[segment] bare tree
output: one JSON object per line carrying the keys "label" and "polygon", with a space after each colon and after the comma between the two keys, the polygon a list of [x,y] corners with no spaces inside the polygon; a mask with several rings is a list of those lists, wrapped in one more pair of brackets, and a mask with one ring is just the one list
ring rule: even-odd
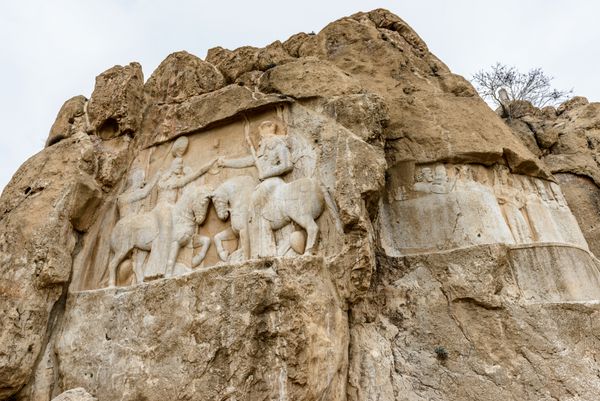
{"label": "bare tree", "polygon": [[488,70],[482,70],[474,74],[472,81],[481,96],[485,99],[490,99],[498,105],[506,108],[506,103],[516,100],[525,100],[530,102],[535,106],[540,108],[549,105],[555,105],[565,100],[572,92],[572,90],[559,90],[551,87],[551,81],[554,79],[544,73],[541,68],[535,68],[525,73],[519,72],[515,67],[502,64],[498,62]]}

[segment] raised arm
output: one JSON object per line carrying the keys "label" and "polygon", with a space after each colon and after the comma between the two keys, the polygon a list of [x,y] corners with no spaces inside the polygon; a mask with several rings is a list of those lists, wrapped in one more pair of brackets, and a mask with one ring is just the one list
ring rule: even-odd
{"label": "raised arm", "polygon": [[174,182],[173,187],[179,188],[184,186],[190,183],[198,178],[207,172],[215,163],[218,159],[214,159],[203,166],[197,171],[178,179]]}
{"label": "raised arm", "polygon": [[119,202],[127,204],[139,201],[145,199],[150,193],[160,177],[161,173],[160,171],[155,174],[153,179],[143,187],[121,195],[119,197]]}
{"label": "raised arm", "polygon": [[241,158],[232,159],[228,159],[218,158],[218,165],[222,167],[235,168],[243,168],[255,166],[257,165],[257,161],[256,152],[252,143],[249,136],[249,133],[246,129],[245,135],[245,139],[252,154]]}
{"label": "raised arm", "polygon": [[244,157],[235,159],[225,159],[219,158],[218,165],[223,167],[234,168],[242,168],[251,167],[255,165],[255,159],[253,155],[249,155]]}

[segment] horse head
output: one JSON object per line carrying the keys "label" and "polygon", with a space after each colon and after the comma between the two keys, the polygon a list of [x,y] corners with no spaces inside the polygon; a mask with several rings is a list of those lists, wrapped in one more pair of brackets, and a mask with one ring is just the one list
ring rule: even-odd
{"label": "horse head", "polygon": [[225,185],[221,185],[213,192],[212,197],[212,201],[214,206],[217,213],[218,218],[223,221],[227,220],[230,213],[229,194]]}
{"label": "horse head", "polygon": [[196,224],[201,225],[205,220],[207,216],[210,202],[213,193],[212,188],[205,186],[201,186],[195,190],[191,200],[191,209],[193,213]]}

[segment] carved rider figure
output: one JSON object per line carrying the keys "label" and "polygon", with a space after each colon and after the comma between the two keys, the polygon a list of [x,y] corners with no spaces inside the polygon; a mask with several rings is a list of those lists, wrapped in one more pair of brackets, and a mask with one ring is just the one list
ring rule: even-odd
{"label": "carved rider figure", "polygon": [[[141,169],[135,169],[132,173],[129,182],[128,189],[117,197],[117,203],[120,219],[122,220],[138,214],[141,210],[143,205],[143,200],[147,198],[153,188],[160,177],[158,172],[150,183],[145,183],[145,172]],[[138,249],[132,249],[132,255],[133,269],[137,283],[143,282],[143,265],[148,252]]]}
{"label": "carved rider figure", "polygon": [[276,247],[269,221],[265,209],[265,205],[274,189],[285,182],[280,176],[290,172],[294,167],[291,158],[291,154],[285,137],[276,134],[278,125],[272,121],[264,121],[259,126],[259,133],[260,137],[258,149],[255,149],[247,133],[246,138],[252,155],[243,158],[226,160],[219,158],[219,165],[224,167],[241,168],[256,166],[260,182],[253,191],[250,202],[249,233],[251,257],[272,256],[276,254]]}
{"label": "carved rider figure", "polygon": [[145,172],[141,169],[135,169],[132,173],[129,182],[128,189],[118,196],[117,202],[119,213],[121,219],[130,215],[139,213],[143,205],[143,200],[147,198],[153,188],[160,177],[160,172],[156,174],[149,184],[145,182]]}
{"label": "carved rider figure", "polygon": [[177,261],[171,260],[173,257],[173,229],[177,222],[173,220],[172,208],[177,200],[179,189],[185,186],[198,178],[208,171],[217,160],[214,160],[203,166],[196,172],[184,167],[183,160],[183,156],[187,150],[188,146],[188,137],[180,137],[174,142],[171,153],[174,158],[168,170],[160,178],[157,183],[158,192],[157,203],[153,210],[158,221],[159,225],[159,234],[152,247],[149,261],[144,273],[146,279],[154,279],[164,276],[169,271],[167,267],[172,265]]}

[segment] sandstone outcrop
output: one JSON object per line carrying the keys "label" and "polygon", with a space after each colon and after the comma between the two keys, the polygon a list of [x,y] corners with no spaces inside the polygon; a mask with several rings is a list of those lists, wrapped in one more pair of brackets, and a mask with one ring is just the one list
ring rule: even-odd
{"label": "sandstone outcrop", "polygon": [[53,401],[96,401],[97,399],[88,393],[82,388],[77,388],[68,390],[53,399]]}
{"label": "sandstone outcrop", "polygon": [[550,107],[539,109],[524,101],[514,102],[509,105],[507,112],[503,117],[509,126],[548,167],[562,187],[566,198],[594,254],[600,253],[600,208],[598,204],[600,179],[599,149],[600,139],[600,103],[589,103],[587,99],[582,97],[574,97],[556,108]]}
{"label": "sandstone outcrop", "polygon": [[66,290],[72,273],[72,262],[81,234],[97,217],[96,213],[104,195],[101,182],[110,171],[98,169],[99,163],[109,157],[112,153],[98,144],[85,133],[79,133],[43,150],[25,163],[18,171],[4,190],[0,203],[2,230],[0,235],[2,268],[0,272],[2,301],[0,308],[2,312],[2,333],[0,337],[0,397],[6,398],[21,388],[30,380],[37,363],[41,358],[49,338],[55,328],[67,294]]}
{"label": "sandstone outcrop", "polygon": [[595,215],[596,166],[593,152],[595,107],[579,98],[554,111],[515,104],[509,126],[481,100],[468,82],[450,71],[404,21],[382,9],[341,18],[314,35],[301,33],[261,48],[211,49],[204,60],[183,51],[168,56],[144,84],[140,65],[115,66],[100,75],[89,100],[81,96],[68,100],[60,111],[44,150],[20,167],[0,199],[0,400],[98,399],[151,400],[491,400],[594,399],[599,389],[596,361],[600,283],[597,237],[583,214]]}
{"label": "sandstone outcrop", "polygon": [[66,101],[61,108],[54,123],[51,128],[46,143],[46,147],[67,138],[79,132],[85,132],[87,127],[85,119],[85,108],[88,100],[83,96],[80,95],[72,98]]}
{"label": "sandstone outcrop", "polygon": [[89,131],[103,139],[110,139],[122,135],[133,136],[138,130],[141,123],[142,113],[144,103],[143,94],[144,79],[140,63],[132,63],[126,66],[116,66],[104,72],[96,78],[96,84],[88,105],[87,110],[89,121]]}

